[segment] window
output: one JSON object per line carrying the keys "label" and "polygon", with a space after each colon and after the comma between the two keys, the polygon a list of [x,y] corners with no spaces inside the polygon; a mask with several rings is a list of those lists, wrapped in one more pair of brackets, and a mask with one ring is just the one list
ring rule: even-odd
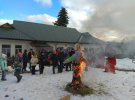
{"label": "window", "polygon": [[6,54],[8,58],[9,57],[11,56],[11,46],[9,45],[2,45],[2,53]]}
{"label": "window", "polygon": [[15,45],[15,53],[16,55],[19,51],[22,52],[22,45]]}

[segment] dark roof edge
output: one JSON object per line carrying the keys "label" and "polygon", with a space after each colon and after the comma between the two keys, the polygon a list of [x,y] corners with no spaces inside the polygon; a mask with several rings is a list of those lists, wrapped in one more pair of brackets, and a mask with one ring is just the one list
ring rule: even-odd
{"label": "dark roof edge", "polygon": [[75,44],[77,42],[66,42],[54,41],[44,41],[34,40],[22,39],[17,39],[5,38],[0,38],[1,39],[8,40],[6,39],[11,40],[16,40],[21,41],[19,40],[26,41],[32,41],[45,42],[58,43],[68,43]]}
{"label": "dark roof edge", "polygon": [[14,23],[15,22],[19,22],[30,23],[34,24],[45,25],[53,27],[59,27],[64,28],[73,29],[79,32],[80,33],[76,28],[67,27],[59,26],[52,25],[40,23],[30,22],[26,21],[14,20],[13,21],[13,25]]}
{"label": "dark roof edge", "polygon": [[0,39],[8,40],[6,39],[11,40],[16,40],[21,41],[19,40],[26,41],[33,41],[31,40],[23,39],[19,39],[13,38],[15,39],[11,38],[1,38],[0,36]]}

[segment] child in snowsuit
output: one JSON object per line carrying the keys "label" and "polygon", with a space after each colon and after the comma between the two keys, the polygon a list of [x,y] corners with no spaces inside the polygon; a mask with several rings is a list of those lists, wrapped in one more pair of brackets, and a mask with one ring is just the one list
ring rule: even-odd
{"label": "child in snowsuit", "polygon": [[22,61],[20,57],[18,56],[20,55],[16,55],[14,62],[14,66],[15,70],[14,75],[16,76],[17,80],[17,82],[20,82],[22,78],[21,74],[20,76],[22,65]]}

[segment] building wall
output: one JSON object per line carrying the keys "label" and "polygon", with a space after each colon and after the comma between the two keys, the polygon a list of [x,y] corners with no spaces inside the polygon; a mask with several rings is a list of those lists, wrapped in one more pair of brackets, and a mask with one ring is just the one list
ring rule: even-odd
{"label": "building wall", "polygon": [[[18,40],[14,40],[0,39],[0,55],[2,51],[2,45],[10,45],[11,49],[10,47],[10,53],[11,57],[13,55],[15,55],[15,45],[22,45],[22,51],[26,50],[24,49],[29,50],[31,48],[35,50],[36,50],[36,47],[33,47],[30,45],[31,41],[24,41]],[[56,43],[52,42],[54,43],[48,42],[47,44],[53,47],[53,51],[54,50],[59,47],[64,47],[65,50],[67,47],[74,47],[74,44],[70,43],[69,44],[67,43]]]}
{"label": "building wall", "polygon": [[15,55],[15,45],[22,45],[22,50],[23,52],[25,48],[26,49],[29,50],[31,47],[30,42],[28,41],[12,40],[10,40],[0,39],[0,54],[2,51],[2,45],[10,45],[11,49],[10,51],[11,55],[10,53],[11,57],[13,55]]}
{"label": "building wall", "polygon": [[57,49],[55,48],[62,47],[65,49],[69,47],[74,47],[74,44],[72,43],[46,43],[54,48],[52,49],[55,50]]}
{"label": "building wall", "polygon": [[[31,41],[27,41],[15,40],[8,40],[0,39],[0,55],[2,51],[2,45],[10,45],[11,47],[10,53],[12,53],[9,55],[13,56],[11,55],[15,55],[15,45],[22,45],[22,51],[24,51],[24,49],[29,50],[31,48],[35,50],[36,50],[36,47],[33,47],[29,44],[31,44]],[[75,44],[73,43],[57,43],[51,42],[53,43],[49,42],[47,44],[51,46],[52,48],[53,46],[53,50],[56,50],[56,48],[61,47],[63,47],[65,49],[69,47],[73,47],[73,49]],[[96,48],[100,47],[100,45],[90,44],[81,44],[82,49],[84,50],[85,48],[89,48],[87,49],[92,48]]]}
{"label": "building wall", "polygon": [[[59,47],[64,47],[64,49],[68,48],[69,47],[73,47],[74,48],[75,43],[49,43],[47,44],[51,46],[55,49],[54,50]],[[87,49],[97,49],[102,47],[104,49],[105,48],[104,45],[96,44],[80,44],[80,45],[82,49],[82,50]]]}

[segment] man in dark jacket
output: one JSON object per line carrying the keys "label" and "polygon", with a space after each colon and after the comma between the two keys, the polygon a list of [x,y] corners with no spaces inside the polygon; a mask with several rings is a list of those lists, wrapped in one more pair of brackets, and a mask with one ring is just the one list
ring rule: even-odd
{"label": "man in dark jacket", "polygon": [[40,55],[39,60],[40,60],[39,64],[40,74],[43,74],[44,68],[44,67],[47,63],[48,58],[47,53],[44,49],[40,52]]}
{"label": "man in dark jacket", "polygon": [[26,72],[27,62],[28,64],[28,59],[27,50],[24,50],[23,57],[23,64],[22,73],[25,72]]}
{"label": "man in dark jacket", "polygon": [[63,72],[64,64],[63,65],[64,59],[64,53],[62,49],[58,55],[59,66],[58,67],[58,73],[62,73]]}
{"label": "man in dark jacket", "polygon": [[58,60],[57,56],[55,52],[53,52],[53,54],[51,56],[52,65],[53,67],[52,66],[53,74],[55,74],[55,69],[58,65]]}

